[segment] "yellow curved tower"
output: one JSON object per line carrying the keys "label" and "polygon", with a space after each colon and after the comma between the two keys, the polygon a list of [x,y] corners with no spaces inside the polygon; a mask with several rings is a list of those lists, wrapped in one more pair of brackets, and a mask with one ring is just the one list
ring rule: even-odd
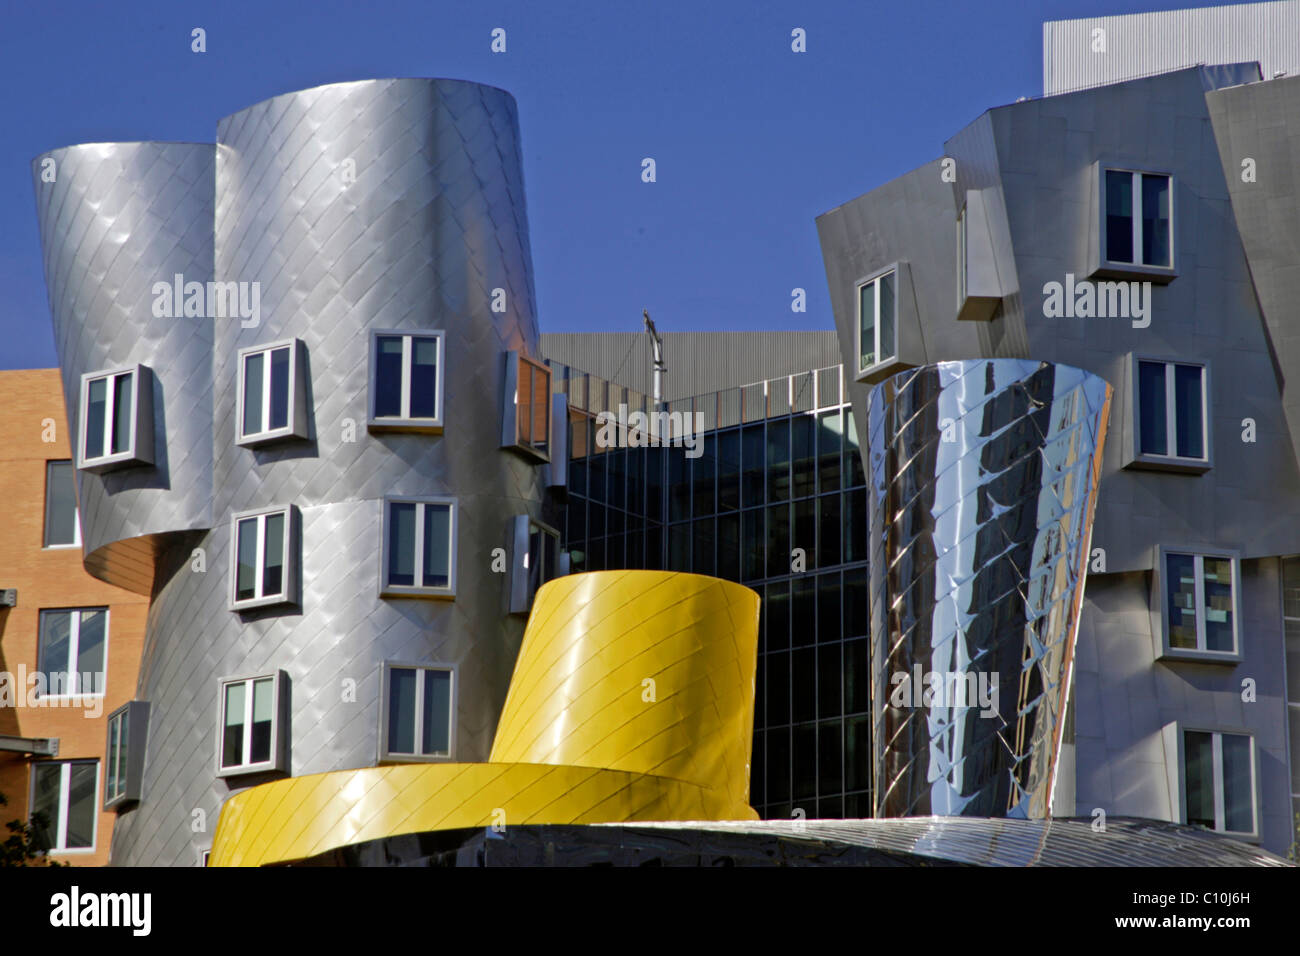
{"label": "yellow curved tower", "polygon": [[211,865],[258,865],[303,859],[347,845],[407,833],[497,825],[607,823],[640,821],[758,819],[748,803],[760,597],[748,588],[716,578],[675,572],[611,571],[564,576],[543,586],[537,593],[488,763],[400,764],[304,776],[267,783],[236,794],[225,803],[213,841]]}

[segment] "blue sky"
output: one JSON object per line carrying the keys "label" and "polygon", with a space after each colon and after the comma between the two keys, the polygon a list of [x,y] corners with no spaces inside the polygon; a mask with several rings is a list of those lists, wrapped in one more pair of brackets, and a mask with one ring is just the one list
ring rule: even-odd
{"label": "blue sky", "polygon": [[[1181,8],[1195,3],[1118,0],[823,2],[652,0],[646,3],[359,0],[175,2],[45,3],[23,6],[11,0],[0,16],[0,83],[7,91],[0,165],[0,368],[48,367],[56,362],[38,242],[29,162],[46,149],[74,143],[121,140],[212,141],[218,119],[272,95],[329,82],[388,76],[454,77],[505,87],[518,100],[540,324],[544,332],[639,331],[642,308],[648,308],[662,331],[830,328],[832,323],[814,216],[940,155],[944,139],[989,107],[1041,92],[1041,25],[1044,20]],[[790,33],[797,26],[807,31],[807,53],[791,53]],[[190,52],[190,29],[207,30],[207,53]],[[807,313],[790,312],[793,287],[807,289]],[[656,158],[657,183],[641,183],[641,159]],[[489,51],[494,27],[507,29],[507,53]]]}

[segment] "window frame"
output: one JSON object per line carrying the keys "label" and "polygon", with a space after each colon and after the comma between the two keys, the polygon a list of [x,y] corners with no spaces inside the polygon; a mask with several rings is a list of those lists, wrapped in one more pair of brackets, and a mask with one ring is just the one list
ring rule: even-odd
{"label": "window frame", "polygon": [[[109,606],[82,606],[84,607],[42,608],[38,611],[37,647],[37,672],[45,675],[47,691],[52,685],[41,657],[46,616],[53,614],[70,614],[69,641],[69,667],[73,666],[75,659],[80,656],[80,637],[81,615],[86,612],[102,612],[104,616],[103,669],[99,672],[98,690],[59,694],[46,693],[37,696],[41,700],[62,700],[75,701],[86,698],[104,698],[106,690],[111,630],[111,615]],[[65,673],[75,674],[79,682],[81,671],[77,669]]]}
{"label": "window frame", "polygon": [[[854,284],[854,313],[856,318],[854,334],[855,348],[855,378],[860,381],[884,369],[902,363],[899,357],[900,333],[899,323],[900,301],[900,280],[901,272],[898,261],[858,279]],[[892,324],[894,341],[891,353],[881,358],[880,339],[881,322],[880,299],[880,281],[891,274],[894,276],[894,294]],[[868,366],[862,366],[862,295],[864,287],[873,283],[876,285],[873,301],[874,305],[873,350],[876,360]]]}
{"label": "window frame", "polygon": [[[538,589],[568,572],[562,549],[563,539],[558,529],[526,514],[514,515],[511,525],[511,553],[512,557],[510,581],[510,613],[530,613]],[[548,570],[544,564],[542,576],[535,591],[531,586],[531,577],[527,562],[531,552],[531,539],[535,531],[544,538],[551,538],[555,564]],[[544,546],[541,551],[544,563],[547,550]]]}
{"label": "window frame", "polygon": [[[501,446],[520,452],[539,462],[545,463],[560,459],[552,454],[557,437],[555,420],[554,381],[551,368],[543,362],[531,358],[518,350],[506,351]],[[529,410],[529,439],[520,437],[520,409],[519,396],[522,378],[521,370],[525,367],[530,368],[530,376],[540,374],[546,377],[545,399],[541,406],[546,417],[546,447],[542,448],[532,442],[531,432],[538,404],[530,401],[527,406]]]}
{"label": "window frame", "polygon": [[[1210,420],[1212,376],[1210,362],[1133,352],[1127,355],[1127,379],[1132,411],[1126,420],[1126,467],[1192,474],[1201,474],[1213,468],[1213,431]],[[1177,415],[1174,367],[1181,366],[1201,369],[1201,422],[1203,457],[1194,458],[1170,454],[1161,455],[1142,451],[1141,421],[1142,417],[1141,392],[1141,367],[1142,363],[1163,365],[1165,370],[1165,428],[1167,449],[1177,450]]]}
{"label": "window frame", "polygon": [[[27,817],[29,821],[36,801],[36,767],[55,765],[61,766],[57,821],[51,821],[53,831],[49,855],[82,855],[95,853],[98,842],[99,800],[102,772],[100,759],[95,758],[86,759],[44,760],[32,761],[29,777],[29,797]],[[93,808],[91,845],[87,847],[68,847],[59,845],[66,842],[70,797],[71,766],[75,764],[93,764],[96,769],[96,779],[91,800]]]}
{"label": "window frame", "polygon": [[[62,550],[82,547],[82,538],[80,532],[80,511],[77,496],[76,473],[77,469],[75,460],[70,459],[46,459],[44,522],[42,532],[43,550]],[[51,473],[54,465],[68,465],[71,473],[74,511],[73,518],[73,542],[50,544],[50,527],[51,499],[50,495]]]}
{"label": "window frame", "polygon": [[[404,763],[439,763],[454,762],[456,758],[457,720],[459,681],[458,669],[455,664],[443,662],[417,662],[384,660],[381,666],[381,674],[378,747],[377,762],[381,764]],[[420,672],[430,670],[449,672],[451,681],[449,698],[448,750],[447,754],[414,754],[396,753],[390,750],[389,706],[392,670],[412,669]],[[424,681],[417,676],[416,685],[415,727],[414,739],[418,742],[422,737]]]}
{"label": "window frame", "polygon": [[[1095,249],[1096,267],[1091,274],[1102,276],[1136,276],[1159,282],[1166,282],[1176,278],[1178,264],[1176,234],[1178,220],[1176,194],[1178,180],[1172,170],[1163,168],[1143,168],[1140,164],[1120,159],[1100,160],[1094,163],[1095,177],[1097,240]],[[1145,264],[1139,261],[1142,247],[1141,179],[1143,175],[1164,177],[1168,181],[1169,195],[1169,262],[1167,266]],[[1131,184],[1136,183],[1137,187],[1133,194],[1131,233],[1134,251],[1134,262],[1123,262],[1109,258],[1107,231],[1107,172],[1129,173]]]}
{"label": "window frame", "polygon": [[[251,774],[283,771],[285,766],[285,743],[287,739],[288,701],[287,671],[278,669],[273,671],[224,677],[218,679],[216,740],[215,755],[216,776],[220,778],[243,776]],[[246,686],[243,756],[251,756],[252,736],[251,729],[255,682],[267,679],[272,680],[272,721],[269,757],[266,761],[246,762],[226,767],[222,763],[224,745],[226,706],[226,687],[243,682]]]}
{"label": "window frame", "polygon": [[[382,500],[379,583],[379,597],[384,598],[454,598],[456,594],[457,576],[459,521],[458,498],[451,496],[424,496],[386,495]],[[413,504],[417,506],[415,523],[416,535],[414,546],[413,578],[417,583],[423,578],[424,505],[449,505],[448,556],[448,584],[444,587],[428,587],[417,584],[408,585],[394,585],[389,583],[389,550],[391,530],[390,516],[392,504]]]}
{"label": "window frame", "polygon": [[[377,329],[371,330],[367,406],[367,427],[374,431],[400,431],[430,433],[441,433],[444,428],[446,383],[446,330],[402,329]],[[415,338],[435,339],[437,343],[435,400],[436,404],[436,415],[432,417],[410,417],[410,386]],[[377,416],[376,411],[379,353],[379,339],[400,336],[403,342],[401,396],[402,416]]]}
{"label": "window frame", "polygon": [[[1243,660],[1241,552],[1236,550],[1190,546],[1160,545],[1156,548],[1156,565],[1152,580],[1154,592],[1152,605],[1158,609],[1157,618],[1153,623],[1155,630],[1155,655],[1157,660],[1237,664]],[[1204,558],[1216,558],[1230,561],[1232,576],[1233,649],[1229,651],[1211,650],[1205,647]],[[1169,634],[1170,610],[1167,591],[1168,559],[1175,554],[1194,558],[1197,648],[1181,648],[1172,646]]]}
{"label": "window frame", "polygon": [[[1170,776],[1174,785],[1173,792],[1176,796],[1175,822],[1188,826],[1187,797],[1186,735],[1190,732],[1212,734],[1213,773],[1216,826],[1210,831],[1229,838],[1255,843],[1260,841],[1261,810],[1260,757],[1258,742],[1254,730],[1216,725],[1204,725],[1175,721],[1165,726],[1164,733],[1174,735],[1172,742],[1166,736],[1166,744],[1176,755],[1176,767]],[[1250,804],[1252,812],[1253,829],[1249,831],[1219,829],[1220,820],[1226,825],[1226,795],[1224,788],[1222,757],[1222,739],[1224,735],[1244,737],[1250,741],[1251,767],[1251,785]]]}
{"label": "window frame", "polygon": [[[300,558],[300,536],[298,510],[293,504],[235,512],[231,514],[229,548],[230,552],[228,606],[231,611],[245,611],[280,605],[299,605],[298,582],[298,566]],[[265,567],[266,549],[266,518],[278,514],[285,515],[284,528],[282,590],[274,594],[257,596],[242,600],[238,598],[239,540],[239,525],[246,520],[257,519],[257,539],[255,574],[255,595],[261,591]]]}
{"label": "window frame", "polygon": [[[237,351],[235,432],[237,446],[254,447],[289,438],[306,438],[306,420],[305,383],[303,379],[305,347],[300,339],[293,338],[262,345],[248,346]],[[267,427],[255,433],[244,434],[246,383],[246,363],[255,353],[267,356],[263,364],[262,421]],[[285,348],[289,349],[288,378],[288,406],[285,426],[269,428],[270,408],[270,387],[272,375],[272,363],[268,360],[271,353]]]}
{"label": "window frame", "polygon": [[[138,364],[82,374],[80,387],[76,458],[78,470],[101,472],[119,468],[154,464],[153,452],[152,375],[148,367]],[[110,382],[106,390],[104,434],[105,453],[92,458],[86,455],[90,391],[92,383],[106,379]],[[132,413],[128,419],[129,433],[128,448],[116,453],[111,452],[111,436],[116,410],[113,383],[122,375],[131,375]]]}
{"label": "window frame", "polygon": [[[106,742],[104,754],[103,795],[102,810],[110,810],[136,803],[140,800],[149,711],[149,703],[144,701],[130,701],[110,713],[106,721]],[[127,727],[124,741],[119,728],[117,747],[117,778],[120,783],[120,792],[109,794],[109,783],[112,773],[111,763],[113,758],[114,724],[124,717],[127,721]]]}

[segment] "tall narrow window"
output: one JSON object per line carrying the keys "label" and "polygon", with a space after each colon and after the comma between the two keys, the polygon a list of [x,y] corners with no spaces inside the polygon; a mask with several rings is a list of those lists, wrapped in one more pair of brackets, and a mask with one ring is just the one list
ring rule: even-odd
{"label": "tall narrow window", "polygon": [[297,339],[239,351],[238,415],[240,444],[251,445],[289,437],[306,438],[305,382],[301,381],[303,348]]}
{"label": "tall narrow window", "polygon": [[1162,550],[1163,557],[1166,652],[1184,652],[1183,656],[1208,655],[1234,655],[1238,653],[1237,559],[1231,555],[1195,554]]}
{"label": "tall narrow window", "polygon": [[452,499],[426,498],[413,499],[389,498],[384,502],[385,512],[383,532],[381,591],[385,596],[453,596],[455,584],[455,507]]}
{"label": "tall narrow window", "polygon": [[526,452],[541,460],[549,460],[551,437],[551,373],[548,367],[515,352],[508,352],[507,356],[505,405],[503,419],[502,446]]}
{"label": "tall narrow window", "polygon": [[440,331],[414,333],[394,331],[375,333],[371,339],[370,428],[438,432],[443,425],[444,334]]}
{"label": "tall narrow window", "polygon": [[284,730],[281,726],[281,698],[285,681],[284,672],[252,677],[228,678],[219,682],[219,775],[226,775],[282,769],[282,743]]}
{"label": "tall narrow window", "polygon": [[858,292],[859,327],[858,334],[859,372],[895,358],[896,292],[896,273],[892,271],[875,278],[860,286]]}
{"label": "tall narrow window", "polygon": [[1104,175],[1105,260],[1110,263],[1165,268],[1172,267],[1172,178],[1166,174],[1110,169],[1106,169]]}
{"label": "tall narrow window", "polygon": [[557,530],[532,520],[528,515],[516,515],[513,524],[513,542],[514,566],[511,580],[510,613],[525,613],[530,610],[537,591],[541,586],[559,573],[560,555],[560,538]]}
{"label": "tall narrow window", "polygon": [[1207,404],[1206,397],[1205,367],[1201,365],[1154,360],[1138,360],[1136,380],[1137,402],[1137,459],[1162,459],[1173,463],[1208,464]]}
{"label": "tall narrow window", "polygon": [[143,365],[131,368],[88,374],[82,377],[80,431],[78,443],[80,468],[95,471],[107,470],[111,468],[153,463],[153,434],[151,386],[151,373]]}
{"label": "tall narrow window", "polygon": [[46,610],[40,611],[38,657],[38,667],[44,690],[37,689],[40,696],[54,696],[103,695],[105,688],[105,667],[108,632],[108,610],[104,608],[86,609]]}
{"label": "tall narrow window", "polygon": [[1184,734],[1184,755],[1185,819],[1188,824],[1203,826],[1220,832],[1253,835],[1256,831],[1255,796],[1255,771],[1252,739],[1250,735],[1188,730]]}
{"label": "tall narrow window", "polygon": [[32,794],[30,806],[39,840],[53,852],[94,850],[97,818],[98,760],[69,761],[39,762],[32,765]]}
{"label": "tall narrow window", "polygon": [[232,584],[231,605],[233,609],[247,609],[275,604],[296,602],[297,555],[296,540],[297,510],[290,507],[252,513],[242,513],[232,516]]}
{"label": "tall narrow window", "polygon": [[104,809],[111,809],[139,799],[149,705],[142,701],[131,701],[109,715],[105,753]]}
{"label": "tall narrow window", "polygon": [[385,663],[383,670],[384,702],[380,760],[385,761],[406,761],[433,758],[447,758],[451,757],[454,728],[454,669],[446,666],[426,666]]}
{"label": "tall narrow window", "polygon": [[47,463],[44,538],[44,546],[48,548],[80,546],[79,522],[74,471],[71,461],[51,461]]}

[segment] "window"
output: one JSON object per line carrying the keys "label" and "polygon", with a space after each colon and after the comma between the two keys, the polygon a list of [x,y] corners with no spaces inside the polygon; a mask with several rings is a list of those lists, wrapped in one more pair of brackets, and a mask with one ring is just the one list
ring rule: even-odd
{"label": "window", "polygon": [[296,339],[284,342],[244,349],[239,352],[237,420],[239,424],[238,444],[249,445],[290,437],[307,438],[305,384],[302,380],[301,344]]}
{"label": "window", "polygon": [[1172,267],[1172,179],[1167,174],[1115,169],[1104,169],[1104,259],[1107,263],[1131,265],[1168,269]]}
{"label": "window", "polygon": [[386,498],[382,548],[381,595],[390,597],[411,596],[455,596],[455,501],[447,498]]}
{"label": "window", "polygon": [[147,702],[132,701],[109,715],[105,753],[106,763],[104,798],[104,809],[109,809],[139,800],[149,706]]}
{"label": "window", "polygon": [[1183,735],[1184,819],[1187,824],[1203,826],[1218,831],[1252,836],[1257,832],[1255,808],[1255,763],[1253,741],[1250,735],[1187,729]]}
{"label": "window", "polygon": [[39,762],[32,764],[33,789],[30,805],[34,823],[43,843],[53,852],[84,851],[94,850],[97,822],[98,762],[94,760]]}
{"label": "window", "polygon": [[71,461],[48,461],[47,466],[44,535],[44,547],[49,548],[80,546],[79,521],[73,465]]}
{"label": "window", "polygon": [[548,461],[551,442],[551,380],[549,368],[518,353],[512,351],[507,353],[506,382],[506,396],[503,423],[502,446],[526,452],[543,461]]}
{"label": "window", "polygon": [[895,358],[896,294],[896,273],[892,270],[858,286],[858,307],[859,315],[858,338],[859,372]]}
{"label": "window", "polygon": [[1204,366],[1151,361],[1138,361],[1139,451],[1143,455],[1206,460]]}
{"label": "window", "polygon": [[1160,552],[1164,618],[1163,623],[1163,645],[1158,656],[1209,659],[1239,660],[1238,627],[1239,562],[1234,553],[1193,553],[1161,548]]}
{"label": "window", "polygon": [[959,312],[967,297],[967,271],[968,267],[967,254],[967,206],[963,205],[957,216],[957,304]]}
{"label": "window", "polygon": [[369,425],[373,429],[389,429],[415,431],[440,432],[443,424],[443,398],[444,332],[414,332],[386,331],[373,333],[371,350],[370,405]]}
{"label": "window", "polygon": [[152,378],[149,370],[142,365],[131,368],[88,374],[82,377],[80,407],[79,468],[100,472],[112,468],[153,463]]}
{"label": "window", "polygon": [[454,699],[455,669],[446,665],[413,665],[385,663],[383,667],[383,693],[380,761],[410,761],[426,759],[449,759],[452,755],[455,719]]}
{"label": "window", "polygon": [[108,610],[104,608],[86,609],[41,610],[39,623],[38,666],[44,691],[38,683],[38,695],[54,697],[104,694],[106,647],[108,636]]}
{"label": "window", "polygon": [[257,512],[236,514],[232,518],[232,542],[231,561],[232,581],[231,608],[241,610],[286,603],[297,604],[297,510],[292,507]]}
{"label": "window", "polygon": [[249,677],[227,678],[219,682],[219,712],[218,776],[224,776],[256,772],[279,770],[283,768],[283,706],[286,676],[282,670],[274,674]]}
{"label": "window", "polygon": [[561,564],[559,531],[533,520],[527,515],[519,515],[514,518],[513,531],[513,544],[514,564],[511,580],[510,613],[526,613],[530,610],[537,591],[544,583],[565,572]]}

